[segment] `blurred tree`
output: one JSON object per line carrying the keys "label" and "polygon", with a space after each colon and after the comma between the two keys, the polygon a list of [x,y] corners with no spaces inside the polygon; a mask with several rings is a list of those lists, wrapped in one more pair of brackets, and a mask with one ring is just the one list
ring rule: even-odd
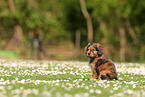
{"label": "blurred tree", "polygon": [[[81,9],[80,0],[4,0],[0,0],[0,35],[1,33],[0,39],[10,44],[12,43],[6,41],[10,40],[11,41],[17,37],[17,43],[20,42],[27,43],[28,35],[29,32],[37,27],[41,28],[44,35],[44,43],[48,45],[66,45],[66,41],[71,41],[68,43],[75,43],[75,33],[77,30],[81,30],[81,39],[80,43],[82,48],[87,44],[87,40],[89,36],[87,27],[86,23],[86,19],[83,14]],[[145,5],[144,0],[138,0],[140,1],[135,0],[129,1],[131,0],[85,0],[86,9],[87,13],[89,13],[89,17],[91,17],[93,27],[91,28],[93,32],[93,38],[92,38],[94,42],[99,42],[103,45],[105,54],[111,58],[111,57],[115,60],[120,60],[130,61],[143,60],[145,57],[145,40],[144,42],[145,36],[144,32],[145,28]],[[122,55],[126,59],[121,58]],[[13,1],[13,5],[11,2]],[[122,36],[122,32],[124,33]],[[124,48],[124,50],[120,49]],[[123,52],[122,54],[121,56],[121,52]],[[7,47],[10,48],[11,46]]]}
{"label": "blurred tree", "polygon": [[[92,9],[91,12],[92,12],[93,20],[94,22],[98,22],[100,26],[99,25],[99,30],[95,30],[95,34],[97,38],[100,37],[97,40],[98,42],[100,38],[101,40],[101,42],[105,45],[104,49],[106,49],[103,51],[107,51],[108,49],[107,55],[111,55],[112,56],[114,54],[109,54],[109,52],[111,53],[114,48],[117,52],[120,49],[120,52],[124,52],[122,56],[120,53],[120,57],[130,53],[131,54],[135,53],[133,52],[129,52],[125,51],[125,48],[127,49],[134,50],[136,49],[129,49],[132,48],[132,47],[129,47],[132,46],[135,48],[134,44],[135,45],[137,46],[139,42],[139,37],[137,36],[140,35],[135,29],[133,26],[136,25],[136,26],[139,24],[132,24],[132,21],[136,20],[137,18],[136,19],[132,19],[134,12],[138,12],[139,10],[143,10],[145,9],[144,4],[142,0],[138,2],[135,0],[136,1],[123,0],[122,1],[114,0],[109,1],[107,0],[99,1],[101,0],[92,0],[92,2],[87,2],[88,6],[88,7]],[[118,42],[123,40],[119,40],[121,36],[119,35],[121,35],[120,31],[119,30],[120,28],[124,29],[125,33],[124,37],[126,41],[127,42]],[[124,43],[124,45],[125,46],[119,47],[118,43],[121,46],[122,43]],[[113,44],[114,47],[112,49],[110,44]],[[136,4],[141,6],[136,7]],[[124,48],[124,50],[122,50],[121,51],[122,47]],[[125,60],[131,60],[129,58]],[[121,28],[120,25],[123,25]],[[141,15],[140,13],[141,17],[143,14]],[[119,32],[120,34],[118,34]],[[137,35],[137,33],[139,34]],[[95,39],[96,40],[96,37]],[[110,48],[107,48],[108,47]]]}
{"label": "blurred tree", "polygon": [[85,0],[80,0],[81,9],[83,14],[85,18],[87,23],[88,35],[88,42],[92,43],[93,41],[93,29],[92,20],[90,15],[87,10],[85,2]]}
{"label": "blurred tree", "polygon": [[[11,49],[12,46],[20,47],[23,51],[24,49],[24,43],[23,36],[23,32],[18,20],[16,20],[18,19],[14,17],[13,19],[14,21],[14,33],[11,39],[6,47],[6,51],[7,50]],[[17,13],[13,0],[8,0],[10,10],[13,15],[17,14]]]}

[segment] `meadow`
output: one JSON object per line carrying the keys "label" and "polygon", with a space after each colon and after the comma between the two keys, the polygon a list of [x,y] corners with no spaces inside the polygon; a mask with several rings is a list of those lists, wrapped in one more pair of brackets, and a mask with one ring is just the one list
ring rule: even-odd
{"label": "meadow", "polygon": [[91,72],[87,62],[83,62],[55,61],[47,61],[15,60],[0,60],[0,97],[54,97],[145,97],[145,64],[133,63],[115,63],[117,69],[119,80],[114,80],[110,81],[104,80],[90,80],[91,74]]}

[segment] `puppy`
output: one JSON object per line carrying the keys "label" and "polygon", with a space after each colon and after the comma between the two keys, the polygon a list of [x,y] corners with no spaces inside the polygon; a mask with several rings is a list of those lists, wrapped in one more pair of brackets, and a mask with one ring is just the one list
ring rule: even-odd
{"label": "puppy", "polygon": [[85,50],[86,54],[89,59],[89,64],[88,64],[91,69],[92,74],[91,79],[92,80],[96,79],[97,80],[101,79],[104,80],[111,80],[115,79],[118,80],[118,79],[115,66],[113,62],[109,59],[105,57],[103,53],[103,49],[101,45],[98,43],[88,43],[88,44],[85,48]]}

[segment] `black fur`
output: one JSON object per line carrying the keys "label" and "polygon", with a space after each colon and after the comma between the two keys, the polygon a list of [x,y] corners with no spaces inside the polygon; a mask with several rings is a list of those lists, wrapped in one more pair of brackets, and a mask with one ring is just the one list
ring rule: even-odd
{"label": "black fur", "polygon": [[97,67],[100,66],[100,65],[105,63],[109,61],[108,60],[107,58],[105,59],[98,59],[98,62],[97,60],[96,65]]}
{"label": "black fur", "polygon": [[103,79],[108,78],[104,75],[101,75],[101,77],[102,81]]}

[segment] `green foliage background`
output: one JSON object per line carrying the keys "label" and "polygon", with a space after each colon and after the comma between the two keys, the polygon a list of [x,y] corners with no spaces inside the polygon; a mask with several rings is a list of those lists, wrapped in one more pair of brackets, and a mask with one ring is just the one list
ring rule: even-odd
{"label": "green foliage background", "polygon": [[[43,30],[44,36],[44,45],[66,45],[65,42],[68,41],[72,42],[75,46],[75,33],[77,30],[81,30],[81,48],[84,48],[87,43],[87,30],[86,21],[81,11],[80,4],[79,0],[14,0],[14,2],[16,9],[14,13],[11,13],[8,3],[8,0],[1,0],[0,3],[0,41],[0,45],[2,49],[12,37],[15,23],[15,18],[22,27],[25,41],[27,43],[29,31],[33,29],[38,26]],[[145,0],[131,0],[133,1],[127,0],[85,0],[87,8],[91,16],[93,24],[94,32],[94,42],[98,42],[105,46],[110,46],[115,49],[108,51],[112,52],[107,55],[119,61],[118,55],[119,57],[120,44],[119,33],[118,28],[119,30],[119,24],[122,24],[124,26],[126,34],[126,61],[144,61],[145,55],[145,40],[144,42],[145,36]],[[128,28],[125,24],[125,19],[128,19],[139,41],[137,44],[134,43],[132,38],[129,33]],[[100,17],[105,25],[104,30],[100,29],[100,25],[98,19]]]}

